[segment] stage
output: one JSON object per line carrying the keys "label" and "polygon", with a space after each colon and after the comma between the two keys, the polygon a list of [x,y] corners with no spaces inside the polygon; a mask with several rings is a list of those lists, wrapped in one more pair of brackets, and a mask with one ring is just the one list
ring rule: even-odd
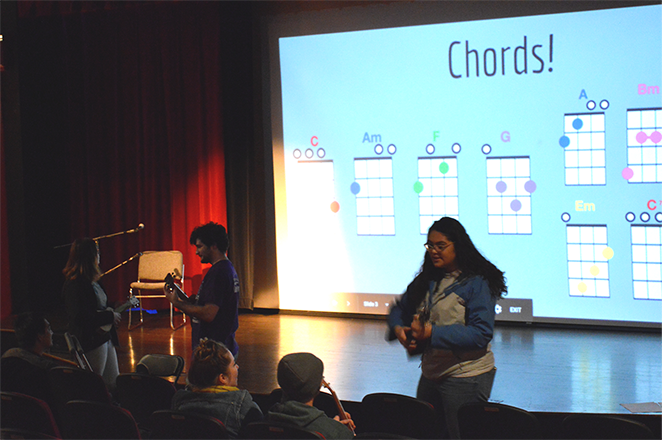
{"label": "stage", "polygon": [[[550,328],[498,324],[492,344],[496,360],[497,370],[491,400],[536,412],[565,413],[574,412],[632,414],[620,404],[662,402],[662,339],[659,332]],[[414,396],[420,373],[420,358],[409,358],[401,345],[385,341],[385,320],[286,314],[241,313],[237,339],[240,347],[239,364],[239,387],[254,393],[268,393],[278,387],[275,373],[278,360],[287,353],[306,351],[314,353],[324,361],[326,379],[342,400],[359,402],[369,392],[390,392]],[[167,314],[147,315],[143,326],[127,331],[125,312],[119,334],[122,346],[118,351],[121,372],[131,372],[142,356],[148,353],[168,353],[182,355],[188,361],[191,353],[189,325],[171,331]]]}

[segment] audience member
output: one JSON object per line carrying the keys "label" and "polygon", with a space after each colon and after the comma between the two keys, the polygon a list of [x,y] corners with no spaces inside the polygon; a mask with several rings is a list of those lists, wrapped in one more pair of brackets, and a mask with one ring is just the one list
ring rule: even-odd
{"label": "audience member", "polygon": [[333,419],[329,418],[324,412],[314,407],[312,402],[319,393],[323,378],[323,362],[311,353],[292,353],[283,357],[278,364],[277,375],[278,382],[283,391],[283,397],[282,402],[275,405],[269,410],[267,417],[269,421],[283,422],[321,433],[327,439],[350,439],[355,436],[347,426],[355,427],[350,418],[341,422],[338,416]]}
{"label": "audience member", "polygon": [[43,356],[44,351],[52,346],[52,331],[49,322],[40,314],[28,312],[18,315],[15,321],[14,328],[19,347],[11,348],[3,354],[1,362],[1,386],[3,391],[23,393],[46,401],[50,399],[47,373],[49,369],[58,365],[55,361]]}
{"label": "audience member", "polygon": [[188,389],[178,391],[173,398],[172,405],[173,410],[187,411],[215,417],[224,423],[230,438],[237,438],[242,425],[254,421],[261,420],[263,416],[259,406],[253,401],[249,391],[237,389],[239,368],[232,354],[224,344],[204,338],[194,350],[190,367],[188,373]]}

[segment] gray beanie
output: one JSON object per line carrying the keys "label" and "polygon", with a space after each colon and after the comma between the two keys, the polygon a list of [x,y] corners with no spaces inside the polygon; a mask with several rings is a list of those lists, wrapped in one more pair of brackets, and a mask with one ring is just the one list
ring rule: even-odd
{"label": "gray beanie", "polygon": [[287,400],[293,400],[301,402],[307,402],[314,398],[320,390],[321,382],[323,378],[323,362],[313,354],[309,353],[292,353],[283,357],[278,364],[277,377],[278,382],[283,391]]}

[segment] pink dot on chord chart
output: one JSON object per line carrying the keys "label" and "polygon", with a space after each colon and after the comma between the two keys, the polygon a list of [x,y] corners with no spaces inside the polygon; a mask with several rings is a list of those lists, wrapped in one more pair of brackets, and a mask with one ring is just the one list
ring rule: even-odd
{"label": "pink dot on chord chart", "polygon": [[500,193],[501,193],[505,192],[507,188],[507,184],[503,181],[499,181],[496,185],[496,190]]}
{"label": "pink dot on chord chart", "polygon": [[655,130],[649,137],[653,143],[658,144],[659,144],[662,139],[662,133],[660,133],[660,131]]}
{"label": "pink dot on chord chart", "polygon": [[643,144],[648,138],[648,136],[642,131],[641,131],[636,135],[636,139],[638,143]]}
{"label": "pink dot on chord chart", "polygon": [[626,180],[630,180],[634,175],[634,171],[629,167],[627,167],[622,170],[622,177]]}
{"label": "pink dot on chord chart", "polygon": [[337,213],[339,211],[340,207],[338,202],[337,201],[333,201],[330,206],[330,208],[333,213]]}
{"label": "pink dot on chord chart", "polygon": [[511,209],[515,212],[517,212],[521,209],[522,205],[520,201],[517,199],[516,199],[512,201],[510,205]]}

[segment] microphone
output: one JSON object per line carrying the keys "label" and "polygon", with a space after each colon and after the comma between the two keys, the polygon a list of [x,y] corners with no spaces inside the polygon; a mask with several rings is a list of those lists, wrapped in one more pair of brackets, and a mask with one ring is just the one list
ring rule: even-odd
{"label": "microphone", "polygon": [[134,233],[139,231],[143,229],[144,229],[145,225],[142,223],[140,223],[136,228],[131,230],[127,231],[127,233]]}

